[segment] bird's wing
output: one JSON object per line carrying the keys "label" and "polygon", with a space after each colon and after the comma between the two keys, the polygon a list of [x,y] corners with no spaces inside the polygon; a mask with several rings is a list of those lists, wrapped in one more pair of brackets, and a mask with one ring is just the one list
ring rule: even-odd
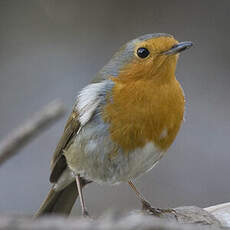
{"label": "bird's wing", "polygon": [[72,143],[73,139],[73,138],[77,133],[80,127],[80,123],[78,119],[78,115],[76,111],[73,111],[69,117],[66,124],[62,137],[61,137],[53,155],[53,157],[51,161],[51,169],[50,182],[57,182],[58,179],[64,170],[67,166],[66,160],[63,154],[62,154],[64,149],[68,148],[68,146]]}
{"label": "bird's wing", "polygon": [[99,105],[105,103],[107,92],[111,90],[114,84],[112,81],[104,81],[90,84],[81,90],[77,98],[76,103],[72,112],[68,119],[62,136],[58,144],[54,153],[53,158],[51,162],[51,169],[50,182],[57,182],[57,181],[64,170],[67,166],[66,160],[63,154],[63,150],[67,149],[71,145],[74,140],[74,138],[77,134],[79,129],[84,127],[92,118],[96,112]]}

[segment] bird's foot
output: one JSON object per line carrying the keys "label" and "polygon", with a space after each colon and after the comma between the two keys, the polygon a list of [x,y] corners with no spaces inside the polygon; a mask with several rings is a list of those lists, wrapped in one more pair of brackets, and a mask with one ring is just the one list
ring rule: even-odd
{"label": "bird's foot", "polygon": [[156,216],[160,216],[161,214],[161,213],[160,209],[152,207],[149,202],[148,202],[144,200],[142,202],[142,210],[147,212],[152,215]]}
{"label": "bird's foot", "polygon": [[174,215],[172,216],[176,217],[176,214],[174,209],[163,209],[152,207],[149,202],[148,202],[144,200],[142,202],[142,210],[146,212],[151,215],[158,216],[156,217],[161,217],[166,215],[169,216]]}
{"label": "bird's foot", "polygon": [[85,208],[82,212],[82,216],[85,218],[91,218],[87,210]]}

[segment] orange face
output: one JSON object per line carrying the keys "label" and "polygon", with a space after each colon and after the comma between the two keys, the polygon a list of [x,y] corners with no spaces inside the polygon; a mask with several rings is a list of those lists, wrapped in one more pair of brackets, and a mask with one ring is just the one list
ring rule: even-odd
{"label": "orange face", "polygon": [[[145,79],[154,79],[157,83],[164,82],[170,80],[170,77],[173,77],[175,72],[177,60],[178,58],[178,54],[172,55],[168,55],[163,53],[169,50],[174,46],[179,43],[172,37],[158,37],[147,40],[143,41],[137,43],[134,49],[134,58],[126,65],[120,70],[119,78],[125,81]],[[148,50],[148,54],[146,57],[142,57],[138,56],[138,51],[142,49],[144,51]]]}

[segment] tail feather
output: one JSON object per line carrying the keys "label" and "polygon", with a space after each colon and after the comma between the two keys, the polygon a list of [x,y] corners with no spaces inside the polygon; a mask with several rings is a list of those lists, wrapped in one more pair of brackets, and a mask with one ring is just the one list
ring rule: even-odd
{"label": "tail feather", "polygon": [[57,192],[53,189],[50,190],[46,198],[43,202],[41,206],[35,215],[35,217],[39,217],[41,216],[50,214],[69,215],[76,200],[78,196],[78,192],[76,183],[74,180],[72,183],[62,190]]}

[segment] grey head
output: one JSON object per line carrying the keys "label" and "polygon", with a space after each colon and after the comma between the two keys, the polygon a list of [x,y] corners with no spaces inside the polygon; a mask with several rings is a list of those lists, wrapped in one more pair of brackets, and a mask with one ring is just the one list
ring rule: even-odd
{"label": "grey head", "polygon": [[172,35],[164,33],[155,33],[153,34],[146,34],[132,40],[128,42],[124,45],[115,53],[111,59],[100,71],[97,75],[93,82],[99,82],[103,80],[105,80],[112,76],[116,77],[119,73],[123,66],[129,62],[134,56],[134,50],[136,46],[137,43],[143,41],[159,37],[172,37]]}

